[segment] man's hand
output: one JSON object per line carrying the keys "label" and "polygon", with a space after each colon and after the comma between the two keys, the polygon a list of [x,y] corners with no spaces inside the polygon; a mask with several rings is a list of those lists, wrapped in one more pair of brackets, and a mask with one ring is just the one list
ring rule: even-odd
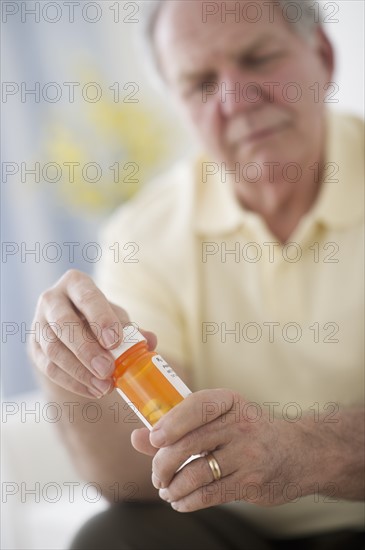
{"label": "man's hand", "polygon": [[[358,499],[362,496],[351,495],[352,488],[361,486],[361,445],[358,439],[353,440],[354,452],[352,468],[346,455],[348,432],[346,416],[341,429],[341,424],[319,424],[309,415],[299,422],[292,422],[278,418],[272,418],[261,410],[261,415],[251,408],[242,396],[228,389],[202,390],[192,394],[166,414],[155,426],[149,435],[148,429],[135,430],[132,435],[132,444],[139,451],[154,457],[152,464],[152,483],[158,490],[161,498],[171,503],[175,511],[188,512],[236,500],[245,500],[263,506],[279,505],[313,493],[331,495],[324,498],[341,498],[341,488],[336,481],[345,485],[345,497]],[[223,477],[215,482],[207,458],[201,457],[189,463],[177,472],[180,467],[190,456],[212,451],[219,465]],[[343,441],[338,435],[342,428],[344,432]],[[338,458],[334,465],[334,457]],[[345,474],[347,467],[348,479]],[[358,428],[361,433],[361,424]]]}
{"label": "man's hand", "polygon": [[[114,359],[110,351],[122,342],[122,330],[129,320],[127,313],[121,308],[110,303],[105,296],[96,286],[90,277],[76,270],[70,270],[51,288],[41,295],[37,305],[33,326],[35,333],[32,337],[29,349],[32,360],[41,373],[57,385],[80,396],[91,398],[99,398],[111,392],[113,388],[112,376],[114,369]],[[148,341],[149,348],[154,349],[157,340],[153,333],[141,330]]]}

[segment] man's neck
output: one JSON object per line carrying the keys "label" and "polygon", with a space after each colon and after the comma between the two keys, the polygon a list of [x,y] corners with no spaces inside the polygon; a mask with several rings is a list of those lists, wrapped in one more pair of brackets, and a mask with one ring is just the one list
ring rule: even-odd
{"label": "man's neck", "polygon": [[270,200],[264,193],[260,196],[256,194],[252,195],[246,193],[244,188],[237,186],[236,191],[237,198],[243,207],[261,216],[261,217],[271,232],[282,244],[288,241],[298,225],[301,219],[313,206],[316,200],[321,184],[321,178],[315,182],[313,176],[288,185],[296,186],[295,192],[287,195],[286,200],[280,201]]}

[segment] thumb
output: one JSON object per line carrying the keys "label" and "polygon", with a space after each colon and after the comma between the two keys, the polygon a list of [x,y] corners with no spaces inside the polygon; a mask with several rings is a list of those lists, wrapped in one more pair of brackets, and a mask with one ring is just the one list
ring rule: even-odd
{"label": "thumb", "polygon": [[[155,350],[157,343],[157,336],[153,332],[138,328],[139,330],[147,340],[148,347],[150,351]],[[111,303],[112,308],[120,319],[123,326],[129,323],[130,319],[126,311],[118,305]],[[134,322],[135,326],[138,326],[135,324]]]}
{"label": "thumb", "polygon": [[149,437],[150,431],[146,427],[142,428],[136,429],[131,433],[131,442],[133,447],[138,451],[149,456],[153,456],[157,453],[158,449],[152,446],[150,442]]}
{"label": "thumb", "polygon": [[157,338],[156,334],[150,331],[147,331],[143,329],[140,329],[140,331],[147,340],[149,350],[151,350],[151,351],[155,349],[157,344]]}

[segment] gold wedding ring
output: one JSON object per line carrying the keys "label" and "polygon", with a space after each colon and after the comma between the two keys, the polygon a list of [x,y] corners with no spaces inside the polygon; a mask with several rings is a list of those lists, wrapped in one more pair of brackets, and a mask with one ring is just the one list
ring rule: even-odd
{"label": "gold wedding ring", "polygon": [[221,480],[222,474],[219,464],[212,453],[208,453],[205,457],[206,458],[213,475],[215,481]]}

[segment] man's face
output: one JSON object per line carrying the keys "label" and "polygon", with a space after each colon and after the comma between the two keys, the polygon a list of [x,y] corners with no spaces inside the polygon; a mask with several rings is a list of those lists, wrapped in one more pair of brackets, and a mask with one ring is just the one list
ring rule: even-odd
{"label": "man's face", "polygon": [[[238,2],[217,2],[218,13],[211,15],[206,12],[207,3],[199,0],[166,2],[156,24],[155,43],[163,75],[205,147],[220,162],[225,162],[228,169],[240,165],[240,173],[248,174],[249,180],[239,182],[246,193],[259,195],[270,194],[274,209],[295,191],[295,184],[282,180],[283,169],[292,180],[296,172],[287,163],[295,163],[308,173],[310,164],[321,159],[324,141],[324,119],[323,114],[326,83],[331,79],[331,49],[322,33],[316,30],[311,39],[304,38],[295,32],[282,17],[280,8],[258,2],[259,12],[244,1],[239,2],[241,13],[238,22],[228,13],[236,8]],[[250,170],[247,163],[257,163],[261,172]],[[222,17],[223,4],[227,13],[226,20]],[[262,173],[259,181],[252,183],[258,173]],[[253,22],[259,13],[259,21]]]}

